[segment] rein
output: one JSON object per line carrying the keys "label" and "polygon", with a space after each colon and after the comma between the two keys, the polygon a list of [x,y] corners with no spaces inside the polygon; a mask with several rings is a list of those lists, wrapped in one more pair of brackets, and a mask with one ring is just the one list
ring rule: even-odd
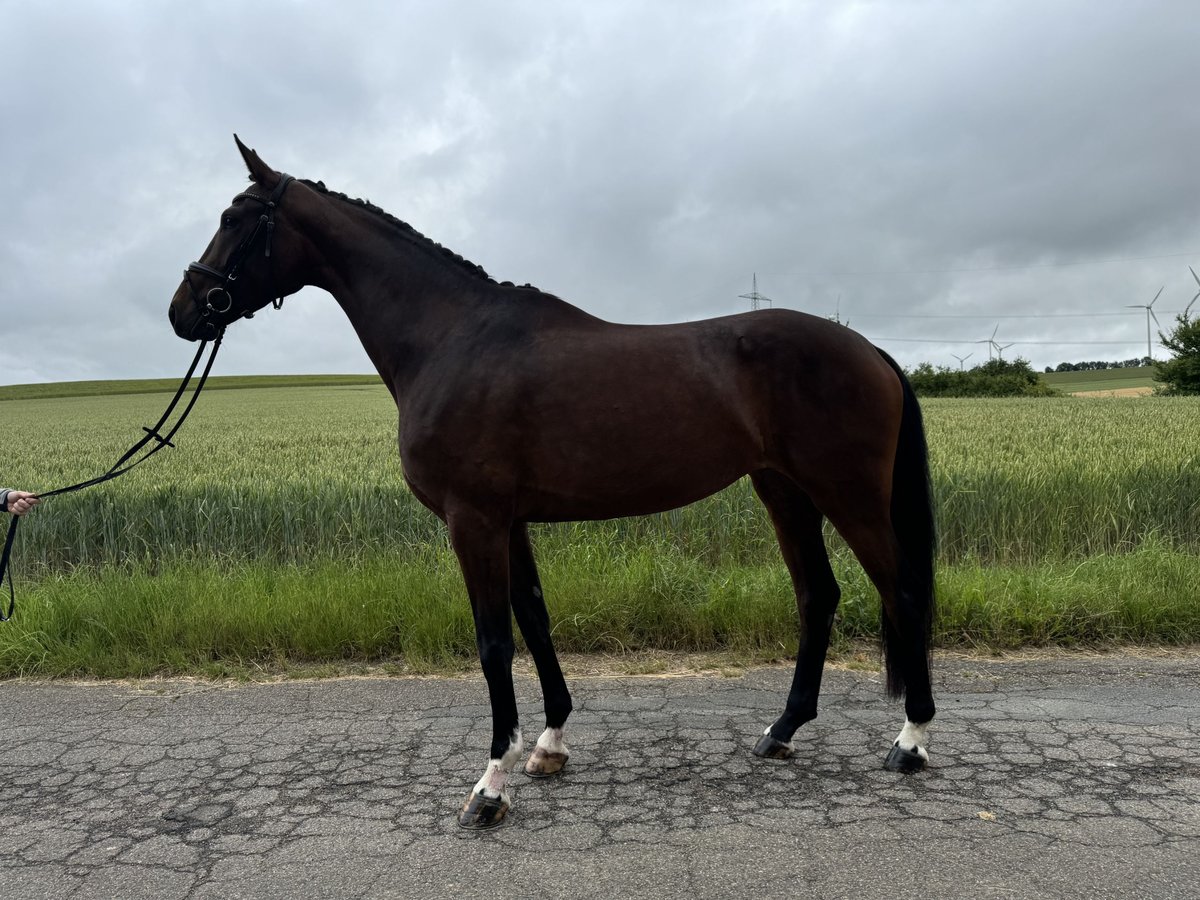
{"label": "rein", "polygon": [[[187,405],[165,436],[160,432],[177,405],[191,380],[209,342],[202,341],[192,362],[169,405],[153,428],[143,426],[146,435],[129,448],[104,474],[75,484],[40,493],[36,496],[42,499],[74,492],[115,479],[144,462],[164,447],[175,447],[171,440],[191,412],[205,384],[223,337],[223,328],[217,332],[211,346],[211,352]],[[0,585],[7,574],[10,597],[7,612],[0,614],[0,623],[11,620],[15,607],[15,595],[9,563],[18,525],[22,517],[14,515],[11,519],[0,562]],[[157,442],[136,459],[132,459],[151,441]]]}
{"label": "rein", "polygon": [[[251,200],[261,205],[263,209],[252,233],[236,246],[222,270],[200,262],[189,263],[183,279],[209,333],[201,342],[193,361],[169,405],[153,428],[142,427],[147,434],[126,451],[104,474],[78,483],[38,494],[42,499],[77,491],[115,479],[139,465],[164,447],[175,447],[171,440],[191,411],[203,388],[222,340],[225,326],[209,321],[210,316],[227,314],[233,307],[232,286],[237,280],[243,265],[262,237],[268,267],[267,274],[270,295],[274,296],[272,270],[270,261],[276,210],[285,190],[295,178],[282,172],[280,179],[268,197],[248,192],[238,194],[233,200]],[[0,622],[9,622],[15,610],[15,596],[9,564],[20,516],[12,516],[0,561],[0,585],[7,575],[10,597],[7,611],[0,615]],[[160,432],[188,386],[211,338],[212,344],[210,355],[189,401],[182,413],[164,437]],[[192,272],[217,279],[219,284],[211,288],[200,298],[190,279]],[[151,441],[157,442],[136,459],[132,459]],[[273,301],[274,308],[280,309],[283,299],[282,295]],[[246,310],[241,317],[250,318],[254,313]]]}

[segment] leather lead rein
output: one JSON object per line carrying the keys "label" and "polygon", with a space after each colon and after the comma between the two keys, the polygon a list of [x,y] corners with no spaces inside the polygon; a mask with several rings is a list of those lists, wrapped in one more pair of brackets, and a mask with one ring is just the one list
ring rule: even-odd
{"label": "leather lead rein", "polygon": [[[264,256],[270,259],[275,212],[286,188],[295,179],[283,172],[279,181],[268,198],[246,191],[233,199],[249,199],[262,205],[263,210],[253,232],[234,250],[223,271],[199,262],[192,262],[184,272],[184,280],[203,319],[229,312],[234,303],[229,288],[236,281],[242,265],[252,252],[260,237],[264,239]],[[223,337],[224,327],[208,324],[214,331],[211,353],[191,398],[180,417],[164,437],[160,433],[191,379],[209,341],[202,341],[194,359],[170,404],[153,428],[142,427],[146,435],[125,452],[103,475],[69,486],[37,494],[43,499],[84,489],[119,477],[143,462],[164,447],[173,447],[172,438],[192,409],[205,383]],[[7,575],[10,597],[7,611],[0,615],[0,622],[8,622],[15,610],[15,596],[9,563],[20,516],[12,516],[0,562],[0,585]],[[202,303],[188,277],[193,271],[217,279],[220,283],[206,291]],[[137,459],[127,462],[152,441],[157,443]],[[283,297],[271,301],[277,310],[282,306]],[[268,267],[268,281],[272,273]]]}
{"label": "leather lead rein", "polygon": [[[143,426],[146,435],[129,448],[104,474],[72,485],[36,494],[42,499],[78,491],[117,478],[144,462],[164,447],[175,447],[171,440],[191,412],[206,382],[222,340],[223,327],[212,342],[211,352],[189,401],[180,416],[164,436],[161,431],[189,384],[209,342],[202,341],[192,362],[173,398],[159,420],[152,428]],[[21,517],[13,515],[10,522],[0,563],[0,585],[7,575],[10,597],[7,611],[0,615],[0,622],[10,621],[15,609],[15,595],[9,563],[17,529]],[[128,462],[153,440],[154,445],[133,462]]]}

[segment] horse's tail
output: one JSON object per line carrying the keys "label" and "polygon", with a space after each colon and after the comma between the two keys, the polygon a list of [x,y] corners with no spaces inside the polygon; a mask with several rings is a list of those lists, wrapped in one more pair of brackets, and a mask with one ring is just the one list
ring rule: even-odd
{"label": "horse's tail", "polygon": [[[900,619],[918,626],[928,668],[935,608],[935,563],[937,539],[927,443],[919,403],[909,381],[897,363],[883,350],[878,351],[896,373],[903,388],[903,405],[898,444],[894,461],[891,506],[891,521],[900,549],[900,583],[896,601],[900,608]],[[904,658],[903,637],[884,610],[882,617],[883,648],[886,662],[887,688],[890,695],[898,698],[906,688],[900,662]],[[908,641],[916,639],[919,635],[910,635]]]}

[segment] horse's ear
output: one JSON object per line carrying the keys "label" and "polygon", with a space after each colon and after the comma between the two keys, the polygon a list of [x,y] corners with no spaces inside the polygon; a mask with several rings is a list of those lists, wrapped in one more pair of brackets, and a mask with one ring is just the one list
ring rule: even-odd
{"label": "horse's ear", "polygon": [[249,172],[251,180],[261,185],[268,187],[273,185],[280,179],[280,174],[264,163],[255,151],[245,146],[240,140],[236,134],[234,134],[235,141]]}

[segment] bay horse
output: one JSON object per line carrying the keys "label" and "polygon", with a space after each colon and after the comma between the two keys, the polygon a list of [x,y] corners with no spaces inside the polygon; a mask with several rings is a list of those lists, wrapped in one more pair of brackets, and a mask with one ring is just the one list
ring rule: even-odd
{"label": "bay horse", "polygon": [[770,515],[795,590],[801,633],[793,680],[783,713],[757,740],[754,755],[787,759],[797,728],[814,717],[839,590],[821,533],[825,517],[844,538],[881,595],[883,643],[889,694],[905,697],[906,721],[885,759],[886,768],[907,773],[927,765],[927,728],[934,715],[929,657],[934,598],[935,532],[926,443],[919,404],[904,374],[888,355],[842,324],[781,308],[679,324],[640,326],[609,323],[540,290],[503,283],[370,204],[276,171],[234,136],[253,183],[221,213],[218,231],[172,297],[168,314],[176,334],[191,341],[214,337],[229,324],[311,284],[328,291],[342,307],[399,410],[399,453],[404,477],[414,496],[445,522],[469,595],[493,719],[489,762],[458,815],[461,826],[480,829],[500,823],[510,807],[507,781],[524,748],[511,672],[514,616],[535,662],[544,699],[545,727],[524,768],[534,778],[557,774],[569,758],[563,730],[573,703],[552,644],[548,615],[526,524],[653,514],[690,504],[748,475]]}

